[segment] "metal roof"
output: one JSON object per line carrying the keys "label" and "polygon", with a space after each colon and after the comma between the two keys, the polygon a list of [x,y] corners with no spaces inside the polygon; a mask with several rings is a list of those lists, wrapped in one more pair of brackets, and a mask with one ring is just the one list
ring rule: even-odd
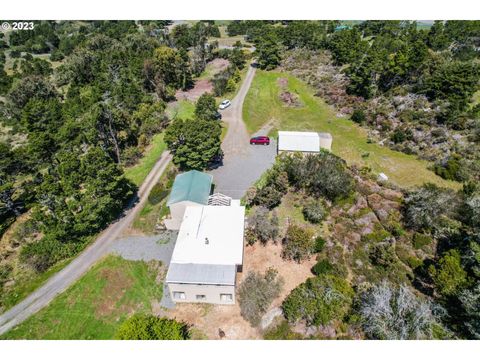
{"label": "metal roof", "polygon": [[332,139],[331,134],[327,133],[310,132],[290,131],[278,131],[278,151],[288,151],[311,152],[319,152],[322,145],[321,139]]}
{"label": "metal roof", "polygon": [[200,284],[227,285],[235,285],[236,267],[235,265],[222,265],[200,264],[196,264],[188,263],[184,264],[176,263],[170,263],[170,264],[166,278],[166,283],[177,283]]}
{"label": "metal roof", "polygon": [[213,177],[214,176],[194,170],[181,174],[177,175],[174,182],[167,204],[168,205],[184,201],[191,201],[197,203],[206,205],[210,194]]}
{"label": "metal roof", "polygon": [[231,205],[233,206],[187,206],[182,221],[177,238],[176,244],[172,256],[171,262],[189,264],[187,263],[221,265],[229,265],[242,264],[243,260],[244,228],[245,206]]}

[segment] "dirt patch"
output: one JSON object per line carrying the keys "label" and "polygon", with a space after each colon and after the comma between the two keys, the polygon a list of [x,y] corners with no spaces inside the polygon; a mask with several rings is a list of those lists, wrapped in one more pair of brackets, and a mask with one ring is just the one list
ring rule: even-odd
{"label": "dirt patch", "polygon": [[177,100],[186,100],[194,102],[202,95],[205,93],[213,93],[213,85],[210,80],[206,80],[202,79],[196,81],[194,87],[186,91],[180,90],[176,92],[175,96]]}
{"label": "dirt patch", "polygon": [[100,302],[94,307],[96,308],[95,312],[97,316],[107,316],[112,314],[115,310],[119,310],[117,304],[121,300],[125,293],[131,286],[133,282],[131,278],[126,275],[121,269],[102,269],[98,277],[99,281],[105,280],[106,284],[102,290],[102,294],[100,297]]}
{"label": "dirt patch", "polygon": [[277,82],[280,88],[285,89],[288,85],[288,79],[286,78],[281,77],[279,78],[278,78]]}
{"label": "dirt patch", "polygon": [[[220,330],[224,332],[226,339],[261,339],[263,334],[257,329],[252,327],[248,322],[244,320],[240,314],[240,309],[238,302],[234,305],[177,304],[175,308],[162,314],[187,322],[203,333],[210,339],[220,339]],[[269,310],[274,308],[280,306],[283,300],[292,290],[309,277],[313,276],[309,270],[315,262],[314,256],[313,258],[300,264],[288,261],[284,261],[281,257],[281,245],[270,244],[266,246],[256,244],[253,246],[249,246],[245,248],[244,272],[237,276],[237,284],[241,283],[243,277],[247,275],[249,271],[265,272],[267,268],[274,267],[284,279],[285,283],[282,291],[280,295],[271,305]]]}

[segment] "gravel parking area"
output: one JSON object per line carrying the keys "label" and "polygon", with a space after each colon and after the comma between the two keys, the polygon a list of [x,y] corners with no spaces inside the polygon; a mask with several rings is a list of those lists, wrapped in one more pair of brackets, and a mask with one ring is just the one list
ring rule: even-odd
{"label": "gravel parking area", "polygon": [[219,192],[229,196],[235,199],[239,199],[244,196],[248,188],[254,184],[260,177],[274,162],[276,154],[276,142],[272,140],[269,146],[253,145],[245,144],[246,152],[226,159],[225,158],[223,166],[209,172],[214,176],[215,192]]}
{"label": "gravel parking area", "polygon": [[175,231],[165,231],[158,235],[145,237],[139,236],[132,236],[119,239],[114,242],[111,247],[111,252],[115,253],[127,260],[141,260],[145,261],[156,260],[161,261],[166,266],[168,266],[172,255],[176,240],[177,232]]}

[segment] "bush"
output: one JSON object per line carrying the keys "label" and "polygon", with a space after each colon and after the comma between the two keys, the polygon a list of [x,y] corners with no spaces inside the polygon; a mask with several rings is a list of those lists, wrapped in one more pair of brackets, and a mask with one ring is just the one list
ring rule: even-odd
{"label": "bush", "polygon": [[456,249],[450,250],[438,261],[437,267],[430,265],[428,269],[438,292],[442,295],[447,296],[451,296],[456,294],[466,286],[468,282],[466,272],[462,267],[460,254]]}
{"label": "bush", "polygon": [[368,337],[372,339],[400,340],[427,339],[433,338],[433,333],[434,327],[439,325],[434,314],[434,306],[430,301],[416,296],[407,286],[403,285],[398,288],[394,288],[391,284],[385,282],[374,286],[367,292],[363,294],[359,303],[359,312],[363,329]]}
{"label": "bush", "polygon": [[282,305],[283,312],[289,323],[295,323],[301,320],[306,321],[307,325],[326,325],[335,319],[341,320],[347,314],[350,309],[354,294],[353,290],[345,279],[332,275],[324,275],[326,276],[310,278],[304,283],[292,290],[285,300]]}
{"label": "bush", "polygon": [[178,322],[173,319],[161,318],[151,315],[135,314],[121,324],[116,334],[116,338],[120,340],[185,340],[190,338],[189,327],[184,323]]}
{"label": "bush", "polygon": [[365,122],[366,120],[366,116],[363,110],[357,109],[355,110],[354,110],[351,116],[351,120],[359,124],[361,124]]}
{"label": "bush", "polygon": [[394,248],[391,243],[379,243],[374,245],[370,251],[369,256],[372,264],[386,268],[391,267],[396,261],[396,256]]}
{"label": "bush", "polygon": [[280,204],[283,196],[283,193],[278,190],[272,185],[269,185],[264,187],[257,191],[254,201],[254,205],[255,204],[265,207],[269,209],[272,209]]}
{"label": "bush", "polygon": [[326,212],[326,211],[321,200],[314,200],[309,202],[304,206],[303,211],[302,210],[305,220],[315,224],[319,223],[325,218]]}
{"label": "bush", "polygon": [[264,275],[254,272],[249,272],[246,278],[240,285],[238,292],[238,298],[242,317],[248,321],[251,325],[255,327],[259,325],[262,317],[266,312],[274,299],[279,296],[283,285],[283,279],[278,277],[278,273],[274,268],[269,268]]}
{"label": "bush", "polygon": [[164,189],[162,185],[158,183],[153,186],[153,187],[148,197],[148,200],[150,204],[155,205],[159,203],[168,195],[168,191]]}
{"label": "bush", "polygon": [[413,135],[410,129],[403,129],[397,128],[397,130],[396,128],[391,136],[391,139],[395,144],[404,142],[404,141],[408,140],[412,140],[413,136]]}
{"label": "bush", "polygon": [[269,340],[302,340],[303,336],[300,334],[293,331],[287,321],[283,320],[281,323],[267,330],[264,335],[262,339]]}
{"label": "bush", "polygon": [[308,155],[303,157],[287,155],[281,158],[290,183],[298,189],[304,189],[309,193],[316,197],[324,197],[333,201],[337,199],[347,197],[353,189],[354,182],[352,176],[348,170],[345,161],[333,154],[327,151],[323,151],[314,155]]}
{"label": "bush", "polygon": [[283,240],[283,246],[282,257],[289,260],[294,260],[300,262],[304,260],[311,255],[314,249],[313,231],[308,228],[301,227],[295,224],[291,224],[288,228],[284,239]]}
{"label": "bush", "polygon": [[419,233],[415,233],[413,237],[413,244],[415,249],[417,249],[417,250],[429,245],[432,243],[432,238],[429,236],[425,234]]}
{"label": "bush", "polygon": [[322,237],[318,236],[319,237],[316,237],[314,245],[314,249],[313,249],[315,253],[318,253],[322,251],[326,243],[326,242]]}
{"label": "bush", "polygon": [[312,268],[311,270],[313,274],[317,275],[323,275],[328,274],[332,272],[334,268],[332,264],[327,260],[325,259],[321,259],[323,260],[318,261]]}
{"label": "bush", "polygon": [[248,217],[248,228],[249,232],[248,234],[247,241],[251,246],[258,239],[261,243],[265,245],[269,240],[273,240],[275,242],[278,235],[279,229],[279,224],[278,217],[274,211],[270,216],[269,210],[264,207],[257,207],[252,214]]}
{"label": "bush", "polygon": [[427,184],[419,189],[412,192],[405,197],[405,212],[406,222],[409,227],[416,230],[439,230],[442,226],[442,221],[446,218],[455,218],[457,215],[459,201],[457,195],[452,190],[440,188],[433,184]]}

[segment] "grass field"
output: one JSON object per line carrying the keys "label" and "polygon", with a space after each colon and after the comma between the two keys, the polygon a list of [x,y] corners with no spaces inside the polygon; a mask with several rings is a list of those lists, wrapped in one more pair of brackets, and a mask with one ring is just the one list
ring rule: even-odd
{"label": "grass field", "polygon": [[[382,172],[388,175],[391,181],[402,187],[410,187],[420,185],[426,182],[431,182],[445,187],[459,188],[461,184],[440,178],[427,168],[430,164],[413,156],[398,152],[374,143],[367,143],[367,132],[348,119],[344,118],[337,118],[332,108],[313,95],[313,89],[303,82],[289,74],[274,72],[257,71],[251,87],[244,103],[243,116],[248,130],[251,134],[270,122],[273,127],[269,134],[275,137],[277,130],[323,131],[331,133],[333,137],[332,151],[343,158],[350,164],[356,164],[360,166],[369,166],[375,173]],[[288,78],[288,91],[297,95],[302,106],[296,107],[286,107],[279,98],[280,89],[278,85],[278,78]]]}
{"label": "grass field", "polygon": [[139,261],[127,261],[117,257],[109,256],[97,264],[84,276],[64,293],[59,296],[47,307],[1,337],[1,339],[112,339],[119,324],[130,314],[134,312],[150,312],[152,300],[160,301],[162,294],[162,284],[157,283],[156,279],[159,271],[159,264]]}
{"label": "grass field", "polygon": [[145,151],[144,155],[137,164],[131,167],[125,169],[125,176],[139,187],[142,184],[146,177],[160,157],[163,152],[166,148],[166,145],[163,140],[163,133],[159,134],[156,134],[152,139],[150,144]]}

